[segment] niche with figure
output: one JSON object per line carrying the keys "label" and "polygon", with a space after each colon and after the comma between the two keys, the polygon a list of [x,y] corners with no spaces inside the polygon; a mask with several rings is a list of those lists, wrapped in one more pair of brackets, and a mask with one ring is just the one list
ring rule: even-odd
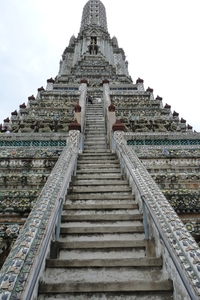
{"label": "niche with figure", "polygon": [[91,39],[89,47],[89,53],[92,55],[96,55],[98,53],[97,38],[98,37],[91,37]]}

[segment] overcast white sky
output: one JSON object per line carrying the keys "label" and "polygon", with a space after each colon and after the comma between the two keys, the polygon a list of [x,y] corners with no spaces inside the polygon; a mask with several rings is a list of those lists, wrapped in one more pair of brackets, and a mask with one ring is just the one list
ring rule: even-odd
{"label": "overcast white sky", "polygon": [[[118,40],[119,46],[123,48],[129,62],[129,72],[134,82],[139,77],[144,80],[145,89],[149,87],[154,88],[154,96],[163,96],[163,102],[171,105],[173,111],[179,112],[179,116],[184,118],[196,131],[200,131],[200,119],[199,115],[200,101],[200,43],[199,39],[200,19],[199,15],[200,9],[200,0],[126,0],[120,1],[102,0],[106,8],[108,28],[111,37],[116,36]],[[46,79],[57,76],[60,58],[72,35],[77,35],[79,31],[83,7],[87,1],[83,0],[0,0],[0,123],[23,103],[27,103],[28,96],[37,94],[37,88],[42,86],[46,87]]]}

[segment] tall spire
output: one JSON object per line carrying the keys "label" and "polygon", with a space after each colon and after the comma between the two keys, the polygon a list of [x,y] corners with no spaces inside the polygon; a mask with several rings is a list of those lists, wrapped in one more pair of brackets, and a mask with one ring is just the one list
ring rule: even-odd
{"label": "tall spire", "polygon": [[100,0],[89,0],[85,5],[83,9],[81,25],[80,30],[80,32],[86,28],[88,26],[95,25],[99,26],[105,30],[107,31],[107,22],[105,6],[103,4]]}

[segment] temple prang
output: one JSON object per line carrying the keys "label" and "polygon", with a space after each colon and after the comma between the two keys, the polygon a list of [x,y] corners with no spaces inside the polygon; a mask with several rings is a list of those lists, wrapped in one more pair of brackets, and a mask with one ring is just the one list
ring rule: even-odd
{"label": "temple prang", "polygon": [[[79,196],[83,203],[78,203],[79,211],[87,199],[92,211],[97,201],[100,211],[103,210],[104,198],[92,198],[97,191],[98,181],[103,182],[100,189],[103,194],[104,188],[109,193],[116,194],[119,187],[113,182],[115,175],[111,174],[109,179],[105,180],[101,173],[102,164],[97,161],[103,157],[102,152],[111,154],[115,153],[121,164],[120,180],[128,179],[129,187],[122,187],[124,198],[116,198],[120,207],[116,211],[123,205],[122,201],[128,199],[126,207],[130,207],[128,192],[135,195],[136,202],[133,210],[138,207],[140,214],[143,209],[141,199],[145,198],[159,225],[167,240],[178,261],[183,263],[184,271],[198,298],[200,295],[200,251],[199,247],[200,239],[200,135],[191,124],[187,124],[187,116],[180,116],[179,112],[171,110],[171,103],[160,96],[154,97],[153,87],[145,87],[145,80],[133,75],[138,79],[133,80],[129,73],[125,52],[119,45],[116,37],[111,37],[108,30],[105,6],[100,0],[90,0],[84,5],[79,33],[70,38],[68,46],[64,49],[56,78],[50,75],[45,88],[41,86],[34,94],[22,99],[18,109],[11,112],[11,116],[5,118],[0,126],[0,262],[2,269],[0,287],[0,299],[44,299],[42,298],[26,298],[28,294],[26,289],[28,278],[33,276],[34,256],[37,257],[51,219],[50,215],[55,211],[55,202],[67,198],[67,194],[61,197],[64,181],[72,164],[78,159],[78,164],[74,171],[70,173],[73,178],[66,190],[73,195],[67,203],[73,206]],[[166,253],[155,225],[149,221],[151,213],[147,213],[147,222],[149,222],[150,242],[146,244],[141,242],[141,248],[157,258]],[[180,291],[182,287],[175,283],[169,270],[176,273],[167,254],[168,259],[163,273],[169,281],[163,283],[170,296],[162,299],[183,299]],[[94,166],[99,163],[97,175],[95,175],[90,187],[88,183],[87,169],[83,175],[80,170],[86,168],[82,160],[89,155],[91,160],[95,154]],[[130,220],[124,210],[121,219],[113,219],[120,235],[123,226],[127,227]],[[55,242],[53,234],[50,256],[57,258],[57,254],[64,245],[63,241]],[[90,220],[84,219],[80,232],[88,232],[88,236],[92,235],[91,225],[96,221],[93,215]],[[65,277],[72,276],[68,274],[63,276],[68,284],[60,293],[77,293]],[[77,195],[83,184],[88,194],[88,199]],[[117,291],[123,295],[118,299],[126,299],[123,293],[134,292],[130,286],[126,284],[127,290]],[[87,296],[102,292],[96,283]],[[82,176],[80,185],[71,186],[79,172]],[[39,294],[46,293],[47,286],[40,281]],[[96,212],[99,224],[111,221],[98,216],[101,212]],[[109,240],[97,242],[99,250]],[[106,211],[112,210],[112,201],[105,206]],[[69,214],[69,220],[75,222],[74,216],[67,212],[63,219]],[[94,260],[90,265],[97,268],[102,267]],[[76,258],[72,257],[72,261],[67,261],[71,269]],[[73,237],[73,226],[68,228],[69,235]],[[105,293],[110,292],[108,283],[104,285]],[[54,263],[45,256],[51,269]],[[114,173],[109,161],[106,168]],[[160,261],[148,263],[159,267]],[[79,267],[84,268],[88,255]],[[109,249],[117,248],[116,240]],[[85,222],[90,222],[89,228],[84,229]],[[113,290],[117,287],[111,281],[110,285]],[[18,274],[25,274],[21,282]],[[98,229],[98,234],[109,234]],[[88,245],[94,246],[92,242],[87,238]],[[80,291],[84,290],[80,279]],[[136,215],[135,219],[140,222],[140,216]],[[126,225],[117,224],[126,220]],[[74,244],[80,245],[83,238]],[[112,263],[117,265],[117,259]],[[137,230],[144,230],[142,226]],[[83,208],[84,213],[88,208]]]}

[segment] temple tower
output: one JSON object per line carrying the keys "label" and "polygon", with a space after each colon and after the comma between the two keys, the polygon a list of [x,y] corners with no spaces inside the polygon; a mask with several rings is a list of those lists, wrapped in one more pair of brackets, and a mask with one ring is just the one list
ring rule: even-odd
{"label": "temple tower", "polygon": [[[130,186],[127,191],[135,195],[140,212],[144,213],[142,202],[146,198],[150,209],[147,219],[152,237],[155,241],[157,256],[166,254],[166,249],[160,241],[160,236],[157,232],[150,216],[152,212],[160,229],[168,242],[171,253],[175,253],[176,259],[182,266],[191,286],[200,294],[199,263],[200,251],[198,245],[200,237],[200,133],[196,132],[177,111],[171,112],[171,104],[163,103],[162,97],[154,95],[152,87],[144,88],[144,80],[138,77],[134,82],[130,76],[124,50],[120,48],[116,37],[111,38],[107,26],[106,10],[101,0],[90,0],[84,5],[79,34],[70,38],[68,46],[64,49],[56,77],[47,79],[47,86],[38,88],[36,95],[30,95],[27,101],[23,99],[19,109],[12,112],[10,117],[6,118],[1,126],[0,145],[0,222],[1,228],[0,249],[2,272],[0,292],[1,299],[17,299],[24,291],[27,285],[27,278],[35,276],[32,266],[38,258],[44,240],[48,245],[41,262],[48,256],[48,248],[54,237],[54,231],[58,217],[54,215],[58,210],[56,205],[65,199],[70,183],[63,181],[72,177],[72,165],[76,176],[75,163],[84,150],[85,129],[88,101],[91,95],[93,103],[99,109],[98,114],[90,107],[89,126],[101,131],[98,124],[104,127],[105,152],[114,153],[120,158],[121,168],[120,178],[127,178]],[[49,232],[51,216],[55,223]],[[121,164],[124,158],[126,165]],[[49,241],[45,240],[49,233]]]}

